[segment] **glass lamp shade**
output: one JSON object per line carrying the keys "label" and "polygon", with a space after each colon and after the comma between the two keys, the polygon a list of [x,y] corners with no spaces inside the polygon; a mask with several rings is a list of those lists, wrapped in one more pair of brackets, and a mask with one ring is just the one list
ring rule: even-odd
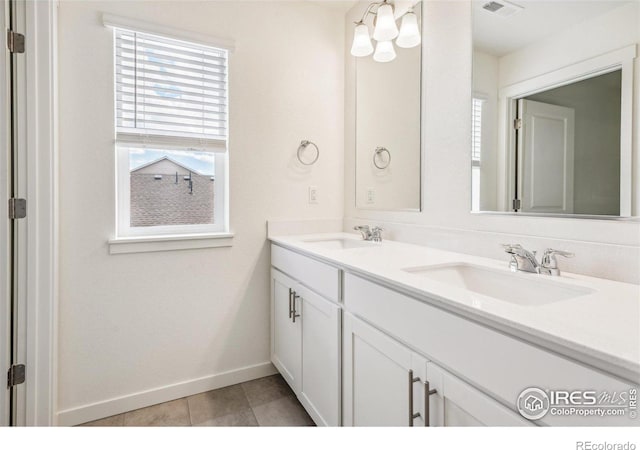
{"label": "glass lamp shade", "polygon": [[351,54],[357,57],[361,57],[370,55],[374,51],[369,34],[369,30],[367,25],[360,23],[355,28],[353,41],[351,49]]}
{"label": "glass lamp shade", "polygon": [[400,30],[398,38],[396,40],[396,46],[403,48],[411,48],[419,45],[421,41],[420,30],[418,26],[417,16],[412,11],[403,16]]}
{"label": "glass lamp shade", "polygon": [[394,16],[393,7],[389,4],[385,3],[379,7],[377,11],[376,22],[373,37],[377,42],[386,41],[390,41],[398,36],[398,30]]}
{"label": "glass lamp shade", "polygon": [[382,41],[377,43],[375,52],[372,58],[377,62],[389,62],[395,59],[396,55],[394,47],[391,41]]}

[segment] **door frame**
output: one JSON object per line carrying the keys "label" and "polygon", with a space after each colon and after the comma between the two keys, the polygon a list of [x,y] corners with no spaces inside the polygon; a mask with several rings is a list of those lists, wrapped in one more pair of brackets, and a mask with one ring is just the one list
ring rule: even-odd
{"label": "door frame", "polygon": [[[556,70],[510,85],[499,90],[498,99],[499,146],[498,159],[498,203],[498,209],[505,211],[512,211],[511,200],[515,198],[515,165],[516,130],[512,125],[517,117],[517,100],[540,92],[559,87],[618,70],[622,71],[620,144],[620,217],[614,217],[623,219],[640,214],[640,198],[633,198],[633,108],[634,60],[637,55],[637,45],[633,44],[622,48],[560,68]],[[586,217],[583,215],[568,214],[561,217]],[[541,215],[534,213],[517,213],[524,215]],[[600,218],[608,218],[611,216],[588,216]]]}
{"label": "door frame", "polygon": [[[20,309],[25,312],[21,321],[21,345],[24,349],[24,360],[18,362],[26,364],[26,380],[24,386],[24,399],[18,414],[17,425],[38,426],[55,425],[56,385],[56,356],[57,263],[57,66],[57,1],[47,1],[39,2],[16,0],[20,16],[24,18],[22,31],[25,35],[25,52],[21,56],[18,83],[24,87],[18,100],[21,140],[19,148],[21,168],[20,195],[27,199],[27,217],[20,222],[22,237],[26,242],[19,257],[26,263],[21,264],[20,282],[24,287],[20,295]],[[0,192],[3,202],[8,200],[8,192]],[[0,367],[6,383],[6,369],[4,365]],[[6,37],[0,41],[6,50]]]}

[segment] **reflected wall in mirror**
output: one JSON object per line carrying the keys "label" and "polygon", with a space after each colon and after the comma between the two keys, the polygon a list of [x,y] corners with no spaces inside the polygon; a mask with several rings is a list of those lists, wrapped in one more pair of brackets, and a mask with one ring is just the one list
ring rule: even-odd
{"label": "reflected wall in mirror", "polygon": [[638,146],[633,143],[633,126],[634,82],[639,86],[636,55],[640,34],[640,1],[519,1],[515,3],[499,0],[473,2],[473,46],[472,143],[472,212],[514,212],[528,214],[625,217],[638,214],[633,207],[632,161]]}
{"label": "reflected wall in mirror", "polygon": [[[356,207],[364,209],[387,210],[421,210],[421,67],[422,45],[411,48],[395,47],[396,58],[389,62],[377,62],[371,56],[355,58],[356,71]],[[418,26],[421,33],[421,6],[419,2],[413,8],[418,20]],[[371,21],[369,28],[374,29]]]}

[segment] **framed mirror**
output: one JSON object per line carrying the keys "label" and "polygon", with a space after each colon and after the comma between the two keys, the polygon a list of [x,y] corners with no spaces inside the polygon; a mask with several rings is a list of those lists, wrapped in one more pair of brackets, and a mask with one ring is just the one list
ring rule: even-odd
{"label": "framed mirror", "polygon": [[372,44],[377,47],[373,56],[355,57],[356,72],[356,207],[362,209],[419,211],[421,207],[421,80],[422,48],[419,36],[411,48],[404,48],[399,40],[402,36],[402,29],[405,25],[404,15],[409,11],[415,18],[415,33],[422,35],[420,2],[376,2],[368,6],[374,13],[379,6],[390,5],[394,8],[395,20],[400,26],[400,35],[391,43],[395,58],[382,63],[384,42],[375,42],[374,17],[365,18],[363,22],[373,34]]}
{"label": "framed mirror", "polygon": [[634,157],[633,126],[634,82],[638,83],[634,67],[640,35],[640,1],[506,1],[472,2],[473,26],[472,152],[472,211],[598,218],[628,217],[638,213],[633,208],[632,162]]}

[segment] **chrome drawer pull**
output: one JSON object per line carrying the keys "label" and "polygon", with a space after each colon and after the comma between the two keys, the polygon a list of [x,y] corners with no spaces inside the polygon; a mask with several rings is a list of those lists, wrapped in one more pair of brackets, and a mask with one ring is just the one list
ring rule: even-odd
{"label": "chrome drawer pull", "polygon": [[289,316],[290,320],[292,316],[292,299],[293,291],[290,287],[289,290]]}
{"label": "chrome drawer pull", "polygon": [[297,314],[296,309],[296,299],[301,297],[298,295],[297,295],[295,291],[293,291],[292,296],[292,303],[293,305],[291,317],[294,324],[296,322],[296,318],[301,316],[299,315],[301,314]]}
{"label": "chrome drawer pull", "polygon": [[409,393],[408,391],[409,399],[409,426],[412,427],[414,426],[414,419],[421,416],[419,412],[414,414],[413,409],[414,406],[413,401],[413,383],[420,381],[420,377],[413,377],[413,370],[408,370],[408,377]]}
{"label": "chrome drawer pull", "polygon": [[435,389],[430,389],[430,385],[429,381],[425,381],[424,384],[424,411],[425,415],[424,420],[424,426],[426,427],[430,426],[430,396],[438,391]]}

